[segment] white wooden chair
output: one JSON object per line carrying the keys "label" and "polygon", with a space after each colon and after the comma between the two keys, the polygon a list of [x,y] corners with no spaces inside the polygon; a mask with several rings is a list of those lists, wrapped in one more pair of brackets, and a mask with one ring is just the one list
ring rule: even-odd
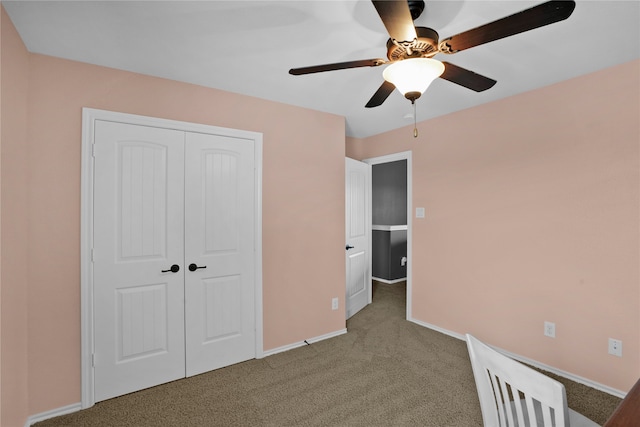
{"label": "white wooden chair", "polygon": [[480,402],[484,425],[486,427],[551,427],[590,427],[599,425],[567,407],[566,393],[563,384],[532,369],[502,354],[467,333],[466,339]]}

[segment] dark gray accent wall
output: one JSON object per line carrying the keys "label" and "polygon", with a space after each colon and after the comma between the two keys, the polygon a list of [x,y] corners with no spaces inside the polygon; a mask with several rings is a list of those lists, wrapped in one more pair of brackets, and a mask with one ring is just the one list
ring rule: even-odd
{"label": "dark gray accent wall", "polygon": [[[372,165],[372,222],[374,226],[394,226],[407,224],[407,160],[402,160],[393,162]],[[401,259],[407,255],[407,230],[386,231],[378,230],[372,230],[372,277],[388,280],[402,279],[406,277],[406,266],[401,266]]]}
{"label": "dark gray accent wall", "polygon": [[402,279],[406,277],[406,264],[402,266],[402,258],[406,257],[407,249],[407,230],[384,231],[380,230],[372,230],[372,246],[373,250],[372,263],[372,276],[376,278],[388,280]]}
{"label": "dark gray accent wall", "polygon": [[398,279],[407,277],[407,269],[406,264],[402,267],[401,262],[402,258],[407,256],[407,230],[389,231],[390,239],[389,265],[390,267],[390,280]]}
{"label": "dark gray accent wall", "polygon": [[390,247],[389,236],[389,231],[372,230],[372,277],[390,280],[389,251]]}
{"label": "dark gray accent wall", "polygon": [[384,225],[406,225],[407,221],[407,160],[402,160],[398,161],[372,165],[372,220],[373,224]]}

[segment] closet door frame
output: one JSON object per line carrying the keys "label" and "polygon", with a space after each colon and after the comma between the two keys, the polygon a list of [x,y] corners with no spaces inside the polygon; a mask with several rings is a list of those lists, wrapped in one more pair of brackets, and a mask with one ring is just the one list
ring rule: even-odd
{"label": "closet door frame", "polygon": [[94,133],[94,124],[96,120],[110,121],[161,128],[249,139],[254,141],[255,187],[254,261],[255,265],[255,352],[257,360],[264,357],[263,342],[262,268],[262,147],[263,141],[261,133],[179,121],[87,108],[83,108],[82,115],[81,192],[81,250],[80,254],[81,304],[81,406],[83,410],[94,405],[94,375],[93,360],[94,338],[93,311],[93,274],[92,257],[93,239],[94,159],[93,155]]}

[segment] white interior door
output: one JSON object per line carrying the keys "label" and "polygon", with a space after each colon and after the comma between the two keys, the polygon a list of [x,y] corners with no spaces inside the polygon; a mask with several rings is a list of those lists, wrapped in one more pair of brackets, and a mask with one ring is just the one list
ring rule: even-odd
{"label": "white interior door", "polygon": [[186,139],[186,164],[190,166],[185,170],[185,272],[187,377],[250,359],[255,357],[254,232],[254,141],[215,135],[188,133]]}
{"label": "white interior door", "polygon": [[346,158],[345,192],[346,196],[346,245],[345,249],[346,263],[346,315],[348,319],[371,302],[370,240],[369,232],[371,221],[371,198],[369,193],[371,176],[371,166],[365,163]]}
{"label": "white interior door", "polygon": [[99,401],[256,357],[256,204],[255,140],[107,121],[97,119],[94,126],[93,261],[94,400]]}
{"label": "white interior door", "polygon": [[[95,345],[94,352],[95,400],[99,401],[183,377],[185,372],[184,337],[183,201],[184,181],[184,132],[103,121],[95,121],[94,222],[93,270],[94,274],[94,315]],[[171,272],[171,265],[179,266],[179,272]]]}

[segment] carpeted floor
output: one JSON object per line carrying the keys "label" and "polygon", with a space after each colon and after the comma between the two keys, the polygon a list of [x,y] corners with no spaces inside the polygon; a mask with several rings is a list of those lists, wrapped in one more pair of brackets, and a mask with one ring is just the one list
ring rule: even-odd
{"label": "carpeted floor", "polygon": [[[347,334],[259,360],[253,360],[98,403],[89,409],[37,423],[36,427],[81,426],[318,426],[399,426],[470,427],[483,425],[474,381],[465,342],[405,321],[405,284],[389,285],[374,283],[374,302],[349,320]],[[570,406],[602,425],[619,403],[621,399],[558,377],[565,385]]]}

